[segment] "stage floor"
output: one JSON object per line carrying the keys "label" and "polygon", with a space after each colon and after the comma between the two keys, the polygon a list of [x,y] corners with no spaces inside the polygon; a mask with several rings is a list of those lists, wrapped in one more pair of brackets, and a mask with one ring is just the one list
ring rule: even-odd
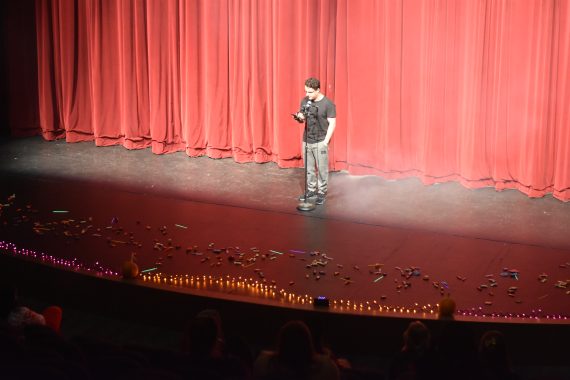
{"label": "stage floor", "polygon": [[161,280],[140,281],[140,285],[198,293],[221,298],[295,308],[309,308],[312,297],[324,296],[335,302],[330,312],[405,316],[414,312],[431,319],[433,307],[447,293],[456,301],[464,319],[492,318],[494,313],[506,321],[537,321],[528,316],[539,316],[541,322],[565,322],[559,316],[570,317],[570,206],[549,196],[534,200],[514,190],[499,192],[489,188],[469,190],[454,182],[425,186],[416,178],[392,181],[370,176],[360,177],[341,172],[331,173],[328,201],[309,214],[295,210],[303,187],[303,169],[280,169],[274,164],[239,164],[230,159],[189,158],[183,153],[155,156],[148,150],[130,151],[121,147],[97,147],[92,143],[47,142],[37,138],[0,140],[0,201],[7,205],[10,194],[16,194],[13,204],[2,209],[0,239],[50,255],[120,272],[123,262],[135,253],[137,263],[149,278],[160,273]]}

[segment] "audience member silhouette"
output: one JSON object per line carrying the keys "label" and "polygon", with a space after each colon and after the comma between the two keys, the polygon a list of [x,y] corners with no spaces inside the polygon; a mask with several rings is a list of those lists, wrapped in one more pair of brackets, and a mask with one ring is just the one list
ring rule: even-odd
{"label": "audience member silhouette", "polygon": [[10,284],[0,284],[0,318],[8,327],[15,329],[21,329],[29,325],[46,325],[59,333],[62,316],[62,311],[60,307],[56,306],[51,306],[45,309],[43,313],[38,313],[28,307],[20,305],[18,298],[18,293],[17,288]]}
{"label": "audience member silhouette", "polygon": [[184,336],[182,350],[188,354],[188,360],[185,372],[190,378],[211,379],[242,379],[249,378],[250,374],[245,364],[235,357],[227,355],[224,351],[222,338],[223,334],[221,330],[221,320],[217,313],[205,312],[199,314],[189,322]]}
{"label": "audience member silhouette", "polygon": [[227,337],[223,328],[222,319],[218,311],[214,309],[205,309],[198,313],[196,317],[201,317],[212,318],[216,324],[217,330],[217,335],[216,344],[213,351],[213,355],[226,356],[238,359],[247,367],[250,373],[252,370],[254,358],[250,346],[244,338],[231,334]]}
{"label": "audience member silhouette", "polygon": [[17,289],[9,284],[2,284],[0,291],[0,316],[5,323],[12,328],[21,328],[30,324],[36,324],[45,325],[45,318],[40,314],[35,312],[27,307],[21,306],[18,303]]}
{"label": "audience member silhouette", "polygon": [[224,347],[223,332],[221,325],[221,319],[218,313],[214,310],[204,310],[194,317],[187,325],[182,344],[182,350],[189,353],[194,356],[199,357],[210,357],[214,358],[223,356]]}
{"label": "audience member silhouette", "polygon": [[315,351],[312,336],[306,324],[300,321],[290,321],[281,327],[278,335],[276,351],[262,351],[259,355],[254,365],[254,378],[261,379],[274,379],[278,380],[291,379],[301,380],[308,379],[313,380],[340,379],[340,374],[338,368],[330,358],[326,355],[320,354]]}
{"label": "audience member silhouette", "polygon": [[[41,314],[19,304],[16,287],[0,283],[0,377],[9,379],[14,378],[97,378],[106,374],[112,369],[118,379],[137,373],[137,379],[152,373],[156,378],[195,378],[207,380],[230,379],[255,379],[335,380],[341,378],[340,367],[344,378],[372,378],[383,377],[384,373],[365,372],[351,369],[349,363],[343,366],[324,342],[324,325],[320,319],[312,319],[313,334],[303,321],[291,321],[283,325],[278,333],[276,351],[262,351],[253,364],[250,346],[241,339],[229,339],[223,331],[220,315],[216,310],[204,310],[189,322],[183,338],[182,350],[153,353],[140,349],[118,351],[108,354],[109,346],[101,344],[106,355],[97,354],[85,349],[89,347],[69,343],[59,332],[62,312],[58,306],[49,307]],[[401,350],[392,358],[386,374],[388,379],[416,379],[517,380],[521,378],[510,367],[505,336],[500,331],[488,331],[477,341],[469,323],[454,321],[455,302],[448,298],[440,304],[440,321],[434,321],[433,335],[424,323],[417,321],[411,322],[403,334],[404,343]]]}
{"label": "audience member silhouette", "polygon": [[429,330],[421,321],[415,321],[410,323],[403,335],[404,344],[400,352],[396,354],[389,365],[388,374],[388,379],[434,379],[440,377],[440,363],[438,357],[432,349],[430,341],[432,337]]}
{"label": "audience member silhouette", "polygon": [[505,337],[500,331],[487,331],[481,338],[479,344],[479,363],[480,371],[479,378],[486,380],[514,380],[519,379],[519,376],[512,371],[510,366]]}

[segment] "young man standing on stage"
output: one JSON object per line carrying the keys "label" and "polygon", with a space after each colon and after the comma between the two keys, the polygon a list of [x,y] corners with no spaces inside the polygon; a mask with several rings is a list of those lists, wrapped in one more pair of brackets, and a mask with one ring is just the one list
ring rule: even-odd
{"label": "young man standing on stage", "polygon": [[296,115],[300,122],[307,120],[307,130],[303,136],[303,142],[302,151],[304,156],[307,148],[307,157],[303,157],[306,161],[307,165],[307,194],[303,194],[299,199],[303,202],[306,198],[314,198],[316,195],[316,204],[321,205],[325,202],[328,186],[328,147],[336,125],[336,105],[320,91],[320,81],[315,78],[310,78],[305,81],[305,90],[306,96],[302,99],[300,110]]}

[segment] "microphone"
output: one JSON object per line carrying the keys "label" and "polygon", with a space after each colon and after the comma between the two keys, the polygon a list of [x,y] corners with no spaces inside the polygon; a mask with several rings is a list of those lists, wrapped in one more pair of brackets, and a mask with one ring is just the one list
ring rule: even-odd
{"label": "microphone", "polygon": [[303,113],[306,115],[304,116],[308,116],[311,111],[311,107],[313,104],[314,103],[310,100],[308,100],[306,104],[305,102],[305,107],[303,107]]}

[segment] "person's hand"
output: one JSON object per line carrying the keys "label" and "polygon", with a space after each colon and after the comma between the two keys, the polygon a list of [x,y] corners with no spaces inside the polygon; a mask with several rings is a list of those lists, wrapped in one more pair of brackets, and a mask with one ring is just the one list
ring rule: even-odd
{"label": "person's hand", "polygon": [[298,113],[296,114],[291,114],[294,119],[295,120],[299,123],[303,123],[304,120],[303,115],[302,113]]}

